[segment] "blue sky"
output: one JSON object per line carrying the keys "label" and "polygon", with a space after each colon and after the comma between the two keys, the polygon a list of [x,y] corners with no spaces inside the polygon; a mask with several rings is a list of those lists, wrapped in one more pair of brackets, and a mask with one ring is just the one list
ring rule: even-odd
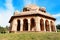
{"label": "blue sky", "polygon": [[10,24],[8,22],[10,18],[14,13],[14,11],[19,10],[17,11],[22,11],[23,7],[29,4],[35,4],[41,7],[46,7],[46,11],[50,14],[56,18],[56,22],[54,23],[59,24],[60,24],[60,0],[0,0],[0,25],[5,26]]}

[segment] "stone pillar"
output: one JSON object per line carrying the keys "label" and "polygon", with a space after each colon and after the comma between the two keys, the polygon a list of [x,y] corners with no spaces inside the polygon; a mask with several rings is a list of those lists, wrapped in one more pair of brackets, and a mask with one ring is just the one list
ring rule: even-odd
{"label": "stone pillar", "polygon": [[45,22],[45,18],[44,21],[44,32],[46,32]]}
{"label": "stone pillar", "polygon": [[12,30],[10,31],[15,32],[17,31],[17,20],[15,18],[12,22]]}
{"label": "stone pillar", "polygon": [[54,23],[55,30],[57,33],[57,30],[56,25],[54,20],[53,24]]}
{"label": "stone pillar", "polygon": [[30,19],[28,19],[28,31],[30,31]]}
{"label": "stone pillar", "polygon": [[50,32],[52,32],[51,29],[51,23],[49,19],[49,26]]}
{"label": "stone pillar", "polygon": [[23,19],[20,19],[20,31],[23,31]]}
{"label": "stone pillar", "polygon": [[37,31],[41,31],[40,26],[40,17],[36,17],[35,19],[36,27],[35,26],[36,30]]}
{"label": "stone pillar", "polygon": [[41,31],[40,20],[39,18],[39,22],[40,30]]}

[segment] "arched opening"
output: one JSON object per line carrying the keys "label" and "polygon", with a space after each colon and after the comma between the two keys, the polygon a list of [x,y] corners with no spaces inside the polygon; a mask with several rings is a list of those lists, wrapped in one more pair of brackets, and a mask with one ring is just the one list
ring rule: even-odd
{"label": "arched opening", "polygon": [[23,31],[28,31],[28,21],[29,20],[25,19],[23,21]]}
{"label": "arched opening", "polygon": [[43,19],[40,19],[40,27],[41,31],[44,31],[44,23]]}
{"label": "arched opening", "polygon": [[20,20],[17,20],[17,31],[20,31]]}
{"label": "arched opening", "polygon": [[27,11],[31,11],[29,9],[25,7],[24,9],[23,7],[23,12]]}
{"label": "arched opening", "polygon": [[50,31],[49,28],[49,21],[47,20],[46,19],[45,24],[46,31]]}
{"label": "arched opening", "polygon": [[35,22],[34,18],[31,18],[30,22],[31,20],[31,25],[29,26],[31,26],[30,30],[32,31],[36,31],[35,26]]}
{"label": "arched opening", "polygon": [[55,31],[55,27],[53,22],[51,20],[51,31]]}

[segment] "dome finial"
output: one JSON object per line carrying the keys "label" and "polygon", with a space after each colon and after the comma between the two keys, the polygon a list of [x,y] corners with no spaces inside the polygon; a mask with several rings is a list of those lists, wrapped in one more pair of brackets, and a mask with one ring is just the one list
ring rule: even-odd
{"label": "dome finial", "polygon": [[20,12],[18,10],[15,10],[14,15],[16,15]]}

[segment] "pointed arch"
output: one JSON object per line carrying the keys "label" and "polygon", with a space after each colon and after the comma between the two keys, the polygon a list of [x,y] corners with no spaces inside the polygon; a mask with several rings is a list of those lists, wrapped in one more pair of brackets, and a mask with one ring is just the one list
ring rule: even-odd
{"label": "pointed arch", "polygon": [[46,19],[45,24],[46,31],[50,31],[49,28],[49,21],[47,20]]}
{"label": "pointed arch", "polygon": [[44,20],[42,19],[40,19],[40,27],[41,31],[44,31]]}
{"label": "pointed arch", "polygon": [[55,31],[55,27],[53,22],[51,20],[51,31]]}
{"label": "pointed arch", "polygon": [[20,20],[18,18],[17,23],[17,31],[20,31]]}
{"label": "pointed arch", "polygon": [[28,21],[29,20],[25,19],[23,21],[23,31],[28,31]]}
{"label": "pointed arch", "polygon": [[32,19],[29,21],[31,21],[31,25],[29,26],[31,26],[30,30],[33,31],[37,30],[35,28],[35,22],[34,18],[30,18]]}

